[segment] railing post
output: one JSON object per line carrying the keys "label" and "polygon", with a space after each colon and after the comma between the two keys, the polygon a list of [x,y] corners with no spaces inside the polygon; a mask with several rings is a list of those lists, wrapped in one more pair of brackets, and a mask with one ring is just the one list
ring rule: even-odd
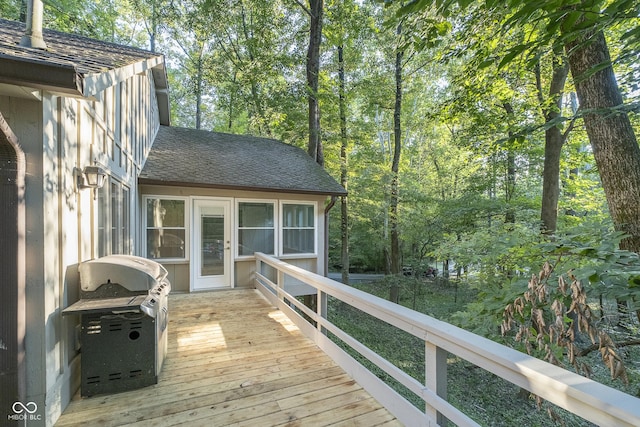
{"label": "railing post", "polygon": [[[447,399],[447,352],[429,341],[425,341],[425,383],[426,387],[445,400]],[[439,426],[447,426],[447,419],[426,401],[425,410],[428,418],[436,420]]]}
{"label": "railing post", "polygon": [[[317,312],[318,318],[327,320],[327,294],[319,290],[317,292]],[[322,326],[321,322],[318,322],[320,327],[319,329],[322,334],[327,336],[327,329]]]}
{"label": "railing post", "polygon": [[284,293],[280,291],[284,291],[285,274],[282,270],[278,268],[277,271],[277,280],[276,278],[277,292],[278,298],[282,300],[284,302],[285,298],[284,297]]}
{"label": "railing post", "polygon": [[260,258],[256,254],[255,259],[255,266],[254,281],[256,282],[256,286],[257,284],[259,276],[257,275],[262,274],[262,262]]}

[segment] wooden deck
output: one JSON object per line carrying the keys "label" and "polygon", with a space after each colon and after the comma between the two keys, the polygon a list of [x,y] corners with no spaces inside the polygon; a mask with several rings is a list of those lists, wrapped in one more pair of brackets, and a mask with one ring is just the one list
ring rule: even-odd
{"label": "wooden deck", "polygon": [[255,290],[229,290],[207,293],[170,295],[169,351],[157,385],[127,392],[83,398],[75,397],[55,426],[177,426],[291,426],[397,426],[401,424],[304,335],[284,314],[275,308]]}

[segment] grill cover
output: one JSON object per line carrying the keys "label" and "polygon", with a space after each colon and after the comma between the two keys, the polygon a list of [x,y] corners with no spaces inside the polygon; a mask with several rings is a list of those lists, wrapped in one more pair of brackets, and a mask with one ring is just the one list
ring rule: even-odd
{"label": "grill cover", "polygon": [[100,258],[84,262],[79,265],[80,281],[82,291],[87,292],[94,292],[102,285],[107,283],[118,284],[130,291],[146,291],[150,290],[164,279],[168,274],[165,268],[157,262],[145,258],[128,255],[109,255]]}

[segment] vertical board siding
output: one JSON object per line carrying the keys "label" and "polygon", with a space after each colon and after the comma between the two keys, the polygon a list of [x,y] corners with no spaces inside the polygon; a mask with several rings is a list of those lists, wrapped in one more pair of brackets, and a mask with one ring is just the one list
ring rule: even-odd
{"label": "vertical board siding", "polygon": [[0,216],[2,220],[0,224],[0,265],[0,304],[0,377],[2,381],[2,386],[0,390],[0,414],[11,414],[11,404],[19,399],[18,380],[18,359],[20,351],[18,337],[18,256],[17,252],[18,242],[18,187],[17,183],[18,173],[18,159],[15,151],[0,129]]}

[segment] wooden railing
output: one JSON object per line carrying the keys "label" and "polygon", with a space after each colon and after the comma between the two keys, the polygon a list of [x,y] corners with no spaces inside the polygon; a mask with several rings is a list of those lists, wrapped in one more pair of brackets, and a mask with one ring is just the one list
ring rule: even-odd
{"label": "wooden railing", "polygon": [[[448,353],[455,355],[593,423],[604,426],[640,426],[640,399],[611,388],[428,316],[358,290],[263,254],[256,253],[255,285],[272,303],[286,314],[299,328],[400,421],[407,426],[442,425],[447,420],[459,426],[479,426],[470,417],[447,401],[446,390]],[[424,341],[425,351],[425,384],[421,383],[369,348],[349,335],[327,319],[327,295],[332,297],[381,320]],[[328,332],[337,337],[424,401],[425,411],[420,410],[394,390],[336,344],[328,336]],[[312,311],[285,290],[290,284],[311,286],[317,293],[317,309]]]}

